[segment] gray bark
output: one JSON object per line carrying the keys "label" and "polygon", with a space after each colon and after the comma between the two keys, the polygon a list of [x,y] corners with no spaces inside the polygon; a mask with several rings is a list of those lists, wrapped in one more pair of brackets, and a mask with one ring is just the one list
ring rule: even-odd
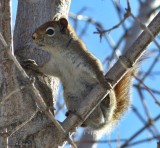
{"label": "gray bark", "polygon": [[[2,101],[4,96],[5,95],[10,92],[13,88],[11,84],[11,87],[7,82],[11,81],[14,77],[12,73],[12,69],[13,67],[9,62],[9,58],[6,52],[7,51],[2,51],[3,47],[3,46],[0,42],[0,65],[1,69],[0,74],[0,101]],[[0,1],[0,31],[6,40],[6,41],[9,45],[11,42],[11,35],[10,12],[9,4],[7,1],[1,0]],[[5,134],[7,131],[7,130],[6,126],[9,121],[11,124],[12,119],[11,120],[7,118],[7,115],[10,115],[11,117],[11,119],[14,112],[13,113],[10,109],[9,111],[8,108],[9,103],[8,103],[5,105],[0,107],[0,127],[4,127],[2,128],[0,128],[0,132],[2,136],[0,136],[0,144],[2,148],[5,147],[6,147],[8,138],[5,135]],[[9,78],[6,74],[11,75]]]}
{"label": "gray bark", "polygon": [[[0,143],[2,147],[7,147],[4,143],[8,145],[8,147],[26,147],[24,146],[43,148],[56,147],[63,144],[64,140],[59,132],[55,126],[42,110],[40,111],[35,100],[37,99],[34,93],[30,83],[27,79],[24,78],[8,55],[1,43],[0,46],[0,59],[1,61],[0,66],[2,67],[0,71],[0,98],[2,103],[0,109],[0,128],[1,130]],[[43,23],[52,19],[56,14],[56,17],[67,16],[69,7],[70,1],[58,0],[51,0],[43,1],[37,0],[23,1],[19,0],[18,4],[18,8],[16,21],[14,33],[14,48],[15,54],[20,61],[30,59],[34,59],[37,63],[41,65],[48,61],[49,57],[48,53],[38,49],[38,47],[32,42],[31,35],[35,28]],[[48,76],[44,78],[44,77],[32,72],[29,69],[28,74],[31,76],[35,77],[35,84],[46,104],[50,110],[54,106],[56,101],[55,99],[57,91],[58,85],[58,79]],[[0,31],[2,31],[2,34],[8,45],[10,45],[11,41],[10,16],[10,12],[9,1],[1,0],[0,3],[0,21],[1,19],[0,27]],[[4,132],[7,131],[6,135]],[[2,12],[5,10],[7,12]],[[5,101],[4,99],[8,97]]]}

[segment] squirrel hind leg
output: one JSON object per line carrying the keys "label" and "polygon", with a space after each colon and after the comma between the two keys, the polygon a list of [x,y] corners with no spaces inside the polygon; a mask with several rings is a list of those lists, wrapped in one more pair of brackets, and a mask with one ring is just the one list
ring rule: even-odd
{"label": "squirrel hind leg", "polygon": [[[93,128],[91,129],[98,130],[103,129],[111,125],[112,123],[113,116],[116,108],[116,100],[115,96],[114,91],[111,91],[109,95],[108,94],[100,104],[91,114],[82,125],[82,126],[85,125],[88,127]],[[109,128],[110,130],[110,127]]]}
{"label": "squirrel hind leg", "polygon": [[108,121],[112,120],[113,116],[114,113],[117,105],[115,93],[112,89],[111,91],[104,99],[100,104],[100,107],[102,111],[103,115],[104,118],[106,122],[110,122]]}

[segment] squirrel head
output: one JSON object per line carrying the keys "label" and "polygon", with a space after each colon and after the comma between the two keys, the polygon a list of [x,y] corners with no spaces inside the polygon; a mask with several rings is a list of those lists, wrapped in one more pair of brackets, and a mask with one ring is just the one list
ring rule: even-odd
{"label": "squirrel head", "polygon": [[45,23],[36,29],[34,33],[32,35],[32,39],[40,46],[44,46],[41,48],[47,49],[51,47],[52,48],[58,46],[60,46],[69,40],[70,36],[70,34],[68,30],[68,22],[66,18],[61,18],[57,21],[50,21]]}

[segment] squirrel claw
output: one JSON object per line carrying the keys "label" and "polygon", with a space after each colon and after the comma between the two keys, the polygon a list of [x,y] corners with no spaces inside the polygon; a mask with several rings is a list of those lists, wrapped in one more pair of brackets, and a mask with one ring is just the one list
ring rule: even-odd
{"label": "squirrel claw", "polygon": [[36,69],[35,68],[37,69],[38,67],[37,63],[33,60],[31,59],[27,59],[29,60],[22,61],[22,67],[29,69],[34,69],[32,68]]}
{"label": "squirrel claw", "polygon": [[33,71],[38,73],[42,75],[44,75],[41,71],[40,73],[39,67],[35,61],[31,59],[29,59],[21,62],[23,63],[21,64],[23,68],[24,67],[26,69],[28,69],[33,70]]}

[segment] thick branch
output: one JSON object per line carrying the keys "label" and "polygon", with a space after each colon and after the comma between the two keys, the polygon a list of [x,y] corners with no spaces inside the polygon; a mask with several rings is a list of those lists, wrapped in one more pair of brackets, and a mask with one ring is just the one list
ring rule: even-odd
{"label": "thick branch", "polygon": [[[58,12],[63,12],[64,14],[68,14],[69,8],[70,0],[64,1],[66,0],[49,0],[45,1],[18,1],[18,9],[16,21],[16,26],[14,32],[14,47],[16,56],[18,57],[20,61],[30,59],[34,59],[39,65],[43,65],[48,61],[50,57],[48,53],[42,50],[33,42],[31,37],[34,30],[40,25],[47,21],[52,20],[54,16],[62,14]],[[28,73],[35,76],[36,82],[35,80],[36,88],[31,88],[35,92],[40,93],[39,96],[33,95],[35,98],[33,103],[39,104],[39,106],[42,110],[42,114],[38,114],[20,130],[15,133],[20,135],[22,130],[25,135],[35,134],[32,139],[37,147],[58,147],[59,144],[63,144],[59,142],[60,137],[62,137],[60,132],[50,120],[49,118],[45,118],[44,112],[53,120],[52,114],[47,109],[47,107],[52,108],[55,104],[55,98],[58,85],[58,81],[54,78],[49,76],[45,77],[37,75],[34,73]],[[63,9],[66,4],[68,9]],[[43,104],[42,96],[43,97],[45,104]],[[47,137],[47,140],[42,138]],[[23,81],[22,78],[19,80]],[[50,132],[47,130],[50,129]],[[41,101],[39,100],[41,97]],[[39,91],[35,90],[38,89]],[[35,133],[31,132],[34,131]]]}
{"label": "thick branch", "polygon": [[[143,32],[133,44],[124,54],[116,63],[110,70],[106,75],[106,77],[108,80],[112,80],[110,85],[114,87],[125,74],[127,71],[127,69],[125,69],[135,64],[135,63],[140,57],[143,53],[148,45],[152,42],[152,38],[149,34],[148,32],[143,31]],[[95,109],[98,104],[103,100],[104,96],[105,95],[109,93],[109,88],[107,91],[105,90],[100,86],[96,86],[86,98],[84,102],[81,103],[79,108],[77,111],[79,115],[80,115],[82,119],[86,119],[89,116],[93,109]],[[74,130],[72,129],[78,126],[82,123],[78,117],[74,115],[70,115],[63,123],[63,125],[64,129],[68,132]],[[160,31],[160,13],[158,13],[158,14],[150,24],[148,27],[155,38]],[[123,61],[123,65],[122,63]]]}
{"label": "thick branch", "polygon": [[[1,51],[1,50],[3,47],[3,46],[0,41],[0,67],[1,67],[0,74],[0,101],[4,100],[3,99],[3,95],[9,93],[12,88],[12,86],[8,86],[7,82],[9,82],[13,77],[12,78],[13,71],[9,70],[13,68],[12,64],[4,60],[9,58],[6,51]],[[3,35],[8,44],[9,45],[11,46],[11,20],[10,5],[10,1],[0,0],[0,31]],[[8,105],[4,105],[3,107],[0,107],[0,125],[2,126],[6,125],[7,119],[4,115],[9,113],[7,109],[8,107]],[[5,147],[7,147],[7,137],[5,137],[2,135],[0,135],[0,144],[2,148]],[[8,132],[7,131],[7,129],[3,128],[4,129],[0,129],[0,133]],[[10,122],[9,120],[8,118],[8,122]],[[9,46],[8,47],[9,50]],[[4,70],[6,71],[3,71]]]}
{"label": "thick branch", "polygon": [[[37,113],[37,106],[38,102],[37,99],[40,98],[43,103],[42,96],[45,102],[44,104],[39,102],[39,106],[43,106],[45,113],[53,117],[51,112],[47,112],[48,107],[53,107],[53,99],[55,99],[58,83],[50,77],[44,79],[43,77],[37,76],[36,79],[36,87],[41,91],[39,91],[34,87],[26,87],[28,80],[25,79],[16,67],[13,61],[9,60],[6,50],[2,50],[3,48],[1,48],[0,55],[1,64],[4,64],[1,69],[0,74],[0,78],[4,80],[0,84],[0,88],[3,88],[3,96],[0,96],[0,99],[5,97],[7,94],[11,94],[14,90],[23,87],[25,88],[23,90],[13,94],[9,96],[8,100],[3,101],[3,106],[1,106],[1,111],[5,111],[1,114],[2,116],[0,121],[1,128],[8,127],[5,135],[12,134],[9,138],[9,145],[13,145],[21,140],[22,145],[23,141],[26,137],[30,137],[34,144],[38,147],[44,147],[44,145],[47,147],[57,147],[60,143],[58,141],[58,137],[62,137],[57,129],[50,120],[44,113],[43,111]],[[31,35],[34,29],[41,24],[53,18],[54,13],[51,13],[52,11],[58,5],[54,5],[54,0],[49,0],[45,1],[18,1],[18,10],[16,22],[16,26],[14,32],[14,45],[17,57],[21,60],[24,60],[29,58],[34,59],[40,63],[45,63],[48,57],[47,53],[42,53],[42,51],[38,49],[31,39]],[[11,30],[6,24],[5,27],[1,31],[6,33]],[[5,38],[9,46],[10,43],[8,39],[9,38]],[[37,91],[37,95],[33,94],[33,90]],[[48,137],[47,140],[43,138],[45,134]],[[9,4],[7,6],[10,6],[8,1],[4,1]],[[49,125],[50,132],[48,132],[48,127]],[[10,22],[10,19],[4,18]],[[54,83],[54,92],[52,92]],[[2,10],[8,9],[8,7],[4,7],[6,8]],[[3,34],[4,38],[5,37],[7,36]],[[65,0],[63,4],[65,6]],[[68,9],[64,11],[68,12]],[[33,116],[33,119],[30,117]],[[9,63],[11,66],[9,67]],[[32,133],[34,136],[32,137]]]}

